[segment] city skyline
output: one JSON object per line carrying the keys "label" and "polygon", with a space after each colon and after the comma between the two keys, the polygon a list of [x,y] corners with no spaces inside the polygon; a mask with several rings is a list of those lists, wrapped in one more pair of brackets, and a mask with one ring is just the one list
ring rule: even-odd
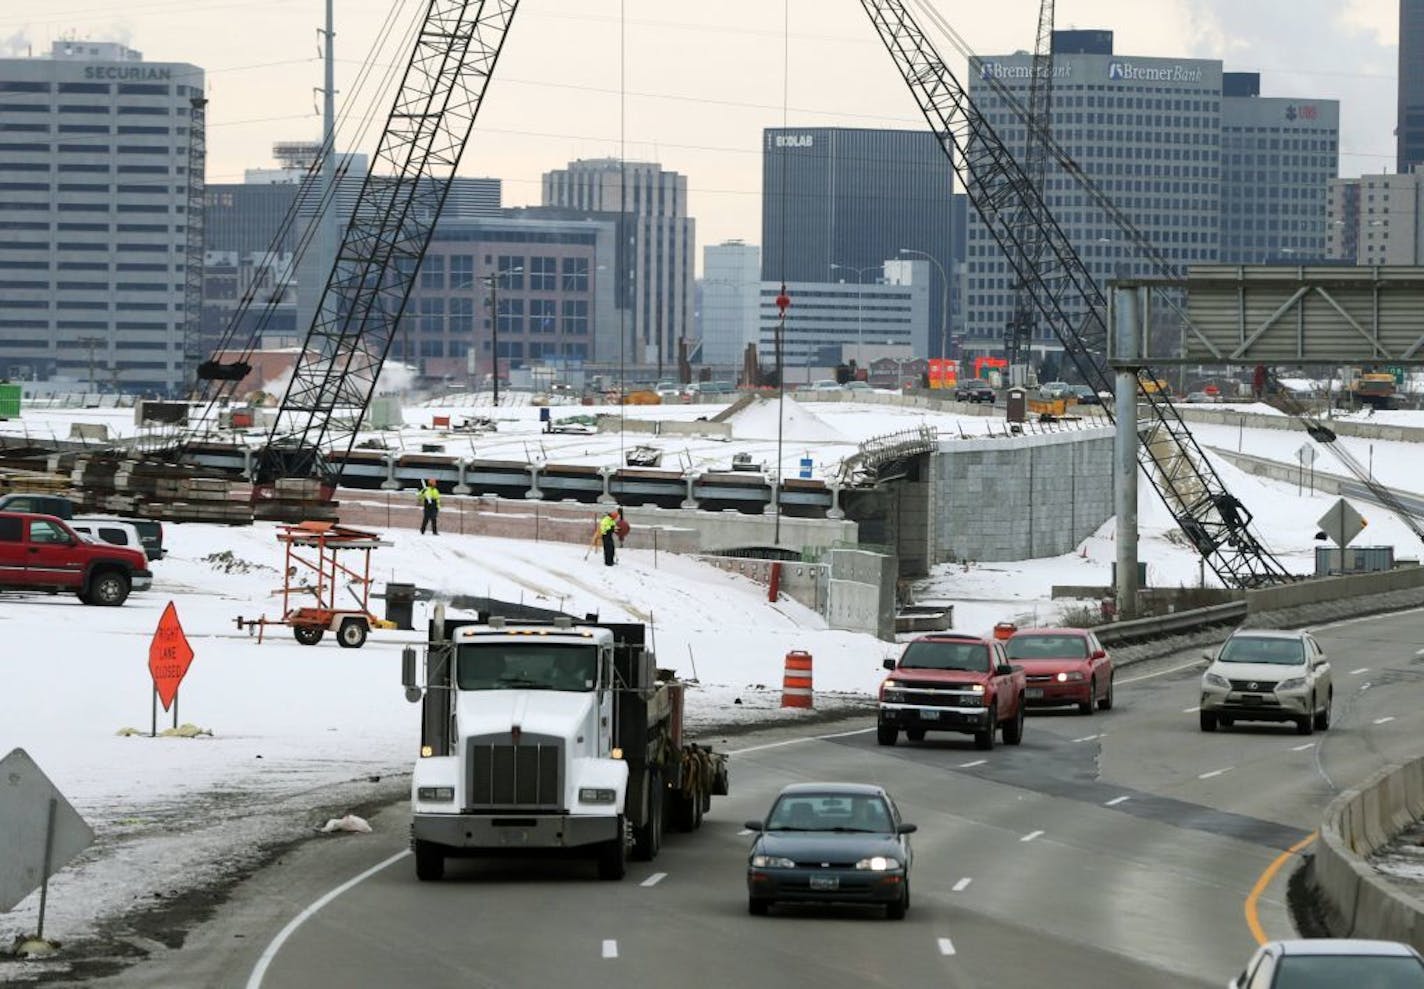
{"label": "city skyline", "polygon": [[[688,176],[689,214],[698,220],[699,245],[759,238],[761,210],[761,135],[765,126],[924,127],[859,5],[790,0],[785,5],[729,0],[714,11],[687,2],[542,0],[522,6],[459,174],[502,179],[506,205],[538,204],[541,174],[576,159],[615,156],[654,161]],[[245,169],[268,166],[273,142],[319,138],[322,0],[196,0],[182,5],[156,0],[124,5],[95,0],[54,3],[21,0],[0,13],[0,54],[41,54],[62,37],[121,41],[142,52],[146,61],[188,61],[205,69],[208,81],[208,182],[240,182]],[[1120,50],[1142,55],[1223,58],[1228,71],[1262,71],[1265,96],[1308,96],[1341,100],[1341,175],[1383,172],[1394,165],[1397,0],[1241,5],[1219,0],[1157,4],[1150,13],[1104,0],[1059,5],[1058,26],[1114,30]],[[979,53],[1028,48],[1038,4],[1014,0],[992,10],[940,10]],[[337,6],[336,34],[338,107],[344,106],[390,5],[384,0],[350,0]],[[343,127],[337,143],[345,150],[370,151],[373,129],[354,145],[356,127]],[[964,59],[933,32],[937,46],[963,80]],[[362,108],[384,121],[385,98]],[[626,63],[620,65],[620,33],[626,31]]]}

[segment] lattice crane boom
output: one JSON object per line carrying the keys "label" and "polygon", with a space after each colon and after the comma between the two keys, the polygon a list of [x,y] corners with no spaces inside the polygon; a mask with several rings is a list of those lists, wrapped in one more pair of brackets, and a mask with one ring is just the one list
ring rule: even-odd
{"label": "lattice crane boom", "polygon": [[[1099,392],[1113,391],[1113,380],[1106,365],[1107,307],[1103,293],[1046,206],[1041,189],[1035,187],[920,28],[902,0],[861,0],[862,5],[939,141],[968,196],[1025,287],[1040,318],[1050,326],[1085,382]],[[1140,428],[1139,464],[1193,546],[1227,587],[1251,587],[1293,579],[1289,573],[1261,544],[1251,530],[1252,515],[1226,489],[1170,402],[1160,395],[1139,386],[1139,397],[1151,416]],[[1013,219],[1022,214],[1044,245],[1039,265],[1024,265],[1028,246]]]}

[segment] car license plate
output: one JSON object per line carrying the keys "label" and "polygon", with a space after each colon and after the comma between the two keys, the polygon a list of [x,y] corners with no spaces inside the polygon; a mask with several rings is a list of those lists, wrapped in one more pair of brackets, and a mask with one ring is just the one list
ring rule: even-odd
{"label": "car license plate", "polygon": [[839,881],[838,877],[832,876],[812,876],[810,879],[810,888],[813,890],[834,890],[838,889]]}
{"label": "car license plate", "polygon": [[921,718],[924,720],[938,720],[940,716],[940,711],[936,709],[921,709],[919,713]]}
{"label": "car license plate", "polygon": [[1041,698],[1044,696],[1044,692],[1043,688],[1026,688],[1026,697],[1030,699],[1037,698]]}
{"label": "car license plate", "polygon": [[1259,705],[1263,703],[1263,697],[1260,695],[1245,694],[1242,698],[1243,703],[1249,705]]}

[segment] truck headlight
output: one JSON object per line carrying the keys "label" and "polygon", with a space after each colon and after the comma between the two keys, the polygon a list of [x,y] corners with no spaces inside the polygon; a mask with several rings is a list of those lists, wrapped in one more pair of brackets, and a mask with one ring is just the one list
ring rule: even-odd
{"label": "truck headlight", "polygon": [[899,863],[895,859],[884,856],[874,856],[857,861],[855,868],[859,870],[882,872],[895,870],[899,868]]}
{"label": "truck headlight", "polygon": [[590,787],[579,788],[579,802],[593,804],[611,804],[616,802],[617,793],[614,789]]}
{"label": "truck headlight", "polygon": [[435,787],[418,787],[417,792],[417,800],[428,802],[451,802],[455,799],[453,787],[445,786],[437,786]]}
{"label": "truck headlight", "polygon": [[905,699],[905,692],[900,689],[894,689],[886,688],[883,693],[883,701],[891,703],[902,703]]}
{"label": "truck headlight", "polygon": [[1231,685],[1229,680],[1217,674],[1208,672],[1204,675],[1203,680],[1205,684],[1222,689],[1231,690]]}
{"label": "truck headlight", "polygon": [[757,868],[794,868],[796,864],[792,859],[783,857],[762,855],[752,855],[751,862],[752,867]]}
{"label": "truck headlight", "polygon": [[1287,692],[1304,688],[1306,682],[1304,677],[1294,677],[1282,681],[1277,684],[1275,688],[1275,692]]}

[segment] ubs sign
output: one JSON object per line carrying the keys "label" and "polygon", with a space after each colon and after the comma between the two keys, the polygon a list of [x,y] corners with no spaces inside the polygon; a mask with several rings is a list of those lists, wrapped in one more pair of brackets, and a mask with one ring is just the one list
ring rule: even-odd
{"label": "ubs sign", "polygon": [[810,148],[814,146],[814,136],[809,134],[799,135],[777,135],[774,139],[776,148]]}

